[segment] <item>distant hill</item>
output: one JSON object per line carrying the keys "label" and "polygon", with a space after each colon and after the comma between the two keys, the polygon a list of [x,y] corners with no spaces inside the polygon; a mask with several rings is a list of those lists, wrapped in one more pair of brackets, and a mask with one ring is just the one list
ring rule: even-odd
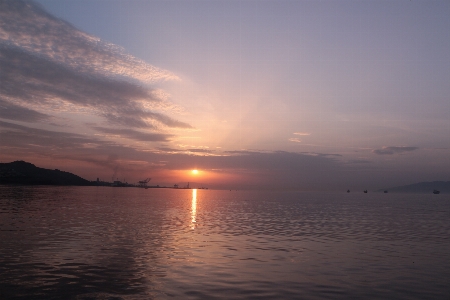
{"label": "distant hill", "polygon": [[422,182],[409,185],[395,187],[379,190],[379,192],[386,190],[389,192],[408,193],[431,193],[434,191],[432,190],[437,190],[441,192],[442,193],[450,193],[450,181],[434,181],[432,182]]}
{"label": "distant hill", "polygon": [[91,182],[71,173],[58,170],[58,169],[53,170],[36,167],[36,166],[30,163],[22,161],[15,161],[10,163],[0,163],[0,184],[9,184],[32,185],[67,185],[84,186],[91,185]]}

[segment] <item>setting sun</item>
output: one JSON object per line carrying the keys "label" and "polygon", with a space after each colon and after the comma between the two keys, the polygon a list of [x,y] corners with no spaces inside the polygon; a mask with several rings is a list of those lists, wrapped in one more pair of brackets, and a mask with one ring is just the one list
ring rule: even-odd
{"label": "setting sun", "polygon": [[196,169],[195,169],[191,171],[193,172],[192,173],[195,175],[196,175],[200,172]]}

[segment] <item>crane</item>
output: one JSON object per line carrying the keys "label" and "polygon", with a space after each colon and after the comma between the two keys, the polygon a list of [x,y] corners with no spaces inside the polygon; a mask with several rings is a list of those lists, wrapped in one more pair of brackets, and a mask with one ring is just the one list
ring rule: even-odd
{"label": "crane", "polygon": [[147,187],[147,183],[151,180],[151,178],[147,178],[138,182],[139,183],[139,187],[145,187],[143,188]]}

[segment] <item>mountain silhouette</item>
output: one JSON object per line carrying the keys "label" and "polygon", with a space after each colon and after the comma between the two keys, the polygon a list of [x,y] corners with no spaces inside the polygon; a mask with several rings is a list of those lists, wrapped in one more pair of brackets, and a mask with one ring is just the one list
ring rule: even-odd
{"label": "mountain silhouette", "polygon": [[16,161],[8,163],[0,163],[0,184],[38,185],[66,185],[83,186],[92,185],[91,182],[78,176],[68,172],[58,170],[58,169],[53,170],[37,167],[31,163],[23,161]]}

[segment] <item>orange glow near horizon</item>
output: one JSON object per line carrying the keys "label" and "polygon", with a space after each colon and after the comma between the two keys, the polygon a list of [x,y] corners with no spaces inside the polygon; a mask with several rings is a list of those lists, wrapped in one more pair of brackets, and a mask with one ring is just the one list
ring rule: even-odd
{"label": "orange glow near horizon", "polygon": [[[181,169],[177,170],[163,169],[159,169],[147,173],[147,177],[151,177],[152,186],[157,184],[165,186],[172,186],[177,183],[180,187],[185,186],[189,181],[193,187],[198,187],[202,186],[212,188],[221,186],[226,188],[235,186],[238,183],[249,182],[249,178],[238,171],[230,170],[225,171],[221,170],[218,171],[214,170],[197,169],[199,174],[193,174],[191,169]],[[142,180],[142,175],[137,179]]]}

